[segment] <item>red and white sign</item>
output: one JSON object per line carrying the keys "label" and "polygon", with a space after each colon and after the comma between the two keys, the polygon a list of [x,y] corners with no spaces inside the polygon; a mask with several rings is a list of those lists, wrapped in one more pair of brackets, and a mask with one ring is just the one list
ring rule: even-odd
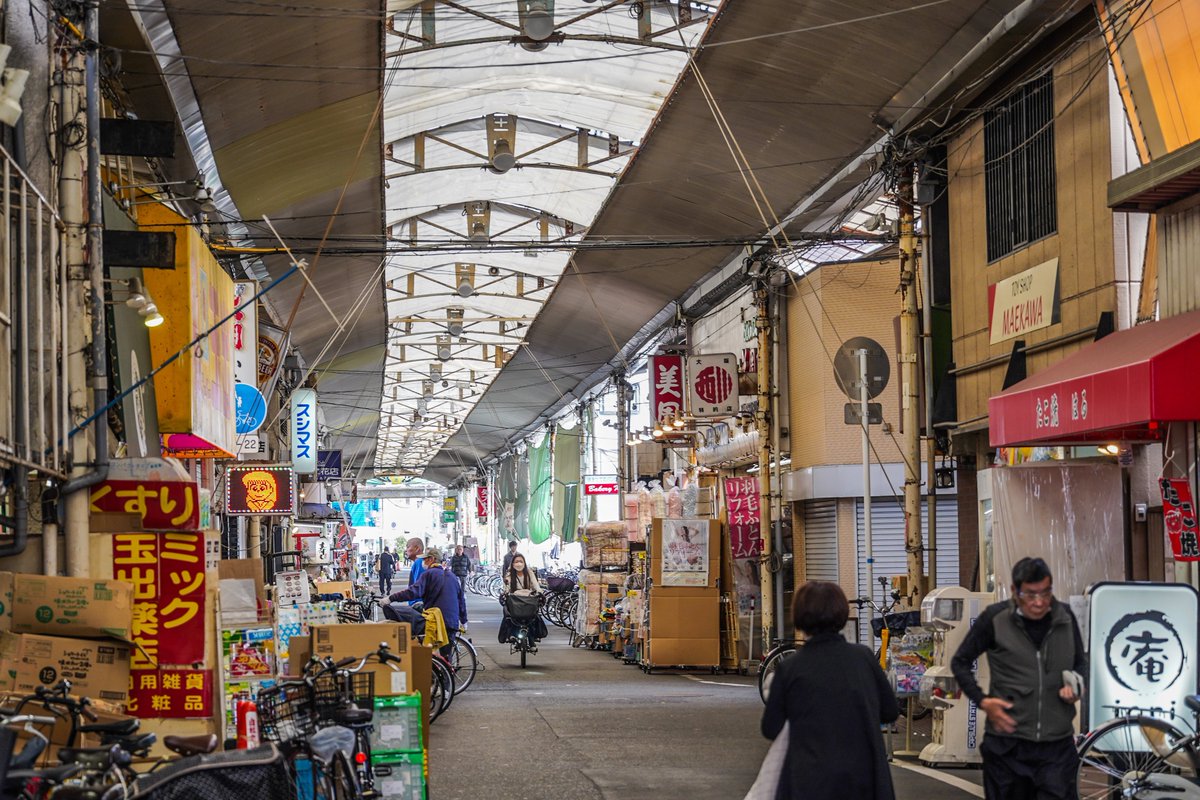
{"label": "red and white sign", "polygon": [[650,358],[650,369],[651,381],[650,385],[651,417],[658,422],[669,422],[685,413],[683,397],[684,385],[684,357],[677,355],[657,355]]}
{"label": "red and white sign", "polygon": [[761,506],[759,485],[756,477],[725,478],[725,496],[728,513],[732,558],[756,558],[762,554],[762,541],[760,535]]}
{"label": "red and white sign", "polygon": [[1198,536],[1197,516],[1189,481],[1185,479],[1174,479],[1164,478],[1159,480],[1163,502],[1163,510],[1164,524],[1171,546],[1173,556],[1176,561],[1200,561],[1200,542]]}
{"label": "red and white sign", "polygon": [[489,496],[489,488],[485,485],[476,486],[476,516],[481,520],[485,520],[488,518]]}
{"label": "red and white sign", "polygon": [[618,479],[616,475],[588,475],[583,478],[584,495],[616,495],[620,492]]}
{"label": "red and white sign", "polygon": [[1058,259],[1054,258],[1009,278],[1000,281],[988,287],[990,334],[990,343],[995,344],[1019,337],[1029,332],[1050,326],[1059,322],[1058,279]]}
{"label": "red and white sign", "polygon": [[693,356],[688,357],[687,373],[689,388],[689,405],[692,415],[698,417],[729,417],[738,412],[738,361],[736,355],[729,353]]}

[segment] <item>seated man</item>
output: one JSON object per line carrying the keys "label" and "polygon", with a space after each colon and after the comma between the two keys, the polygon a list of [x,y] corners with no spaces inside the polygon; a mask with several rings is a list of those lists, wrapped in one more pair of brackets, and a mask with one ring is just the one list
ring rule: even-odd
{"label": "seated man", "polygon": [[419,631],[415,617],[420,617],[420,612],[411,607],[396,604],[419,598],[426,608],[436,608],[440,610],[450,639],[449,643],[439,649],[443,656],[449,658],[454,646],[453,642],[459,628],[467,622],[467,616],[464,593],[458,580],[450,571],[438,568],[441,561],[441,553],[435,549],[429,549],[423,554],[424,568],[416,583],[406,589],[391,594],[389,599],[393,603],[385,608],[385,615],[392,619],[411,622],[414,636],[424,636],[425,620],[421,617]]}

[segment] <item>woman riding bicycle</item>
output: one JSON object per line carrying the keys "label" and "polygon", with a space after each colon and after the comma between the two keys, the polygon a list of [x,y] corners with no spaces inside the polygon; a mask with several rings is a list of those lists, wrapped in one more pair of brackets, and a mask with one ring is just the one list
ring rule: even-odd
{"label": "woman riding bicycle", "polygon": [[[528,567],[524,555],[517,553],[513,558],[510,569],[504,574],[504,591],[500,598],[500,603],[505,612],[501,623],[498,640],[501,644],[508,643],[514,624],[508,613],[506,599],[507,594],[519,596],[535,596],[541,594],[542,588],[534,571]],[[531,627],[532,638],[536,641],[547,636],[547,630],[544,623],[539,616]]]}

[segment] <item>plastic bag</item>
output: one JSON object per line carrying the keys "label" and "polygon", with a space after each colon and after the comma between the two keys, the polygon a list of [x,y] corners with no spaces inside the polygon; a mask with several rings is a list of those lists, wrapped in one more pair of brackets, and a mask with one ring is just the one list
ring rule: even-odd
{"label": "plastic bag", "polygon": [[774,800],[785,764],[789,741],[789,723],[785,723],[779,734],[772,743],[761,765],[757,778],[743,800]]}

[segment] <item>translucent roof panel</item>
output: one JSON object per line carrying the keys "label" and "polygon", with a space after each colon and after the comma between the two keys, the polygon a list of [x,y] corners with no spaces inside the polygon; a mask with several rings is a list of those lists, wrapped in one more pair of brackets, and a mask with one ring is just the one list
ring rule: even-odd
{"label": "translucent roof panel", "polygon": [[379,474],[420,472],[462,422],[515,352],[570,261],[572,248],[587,232],[678,79],[712,12],[709,6],[566,0],[474,0],[412,4],[406,0],[390,4],[383,116],[386,220],[391,252],[385,271],[389,333],[376,470]]}

